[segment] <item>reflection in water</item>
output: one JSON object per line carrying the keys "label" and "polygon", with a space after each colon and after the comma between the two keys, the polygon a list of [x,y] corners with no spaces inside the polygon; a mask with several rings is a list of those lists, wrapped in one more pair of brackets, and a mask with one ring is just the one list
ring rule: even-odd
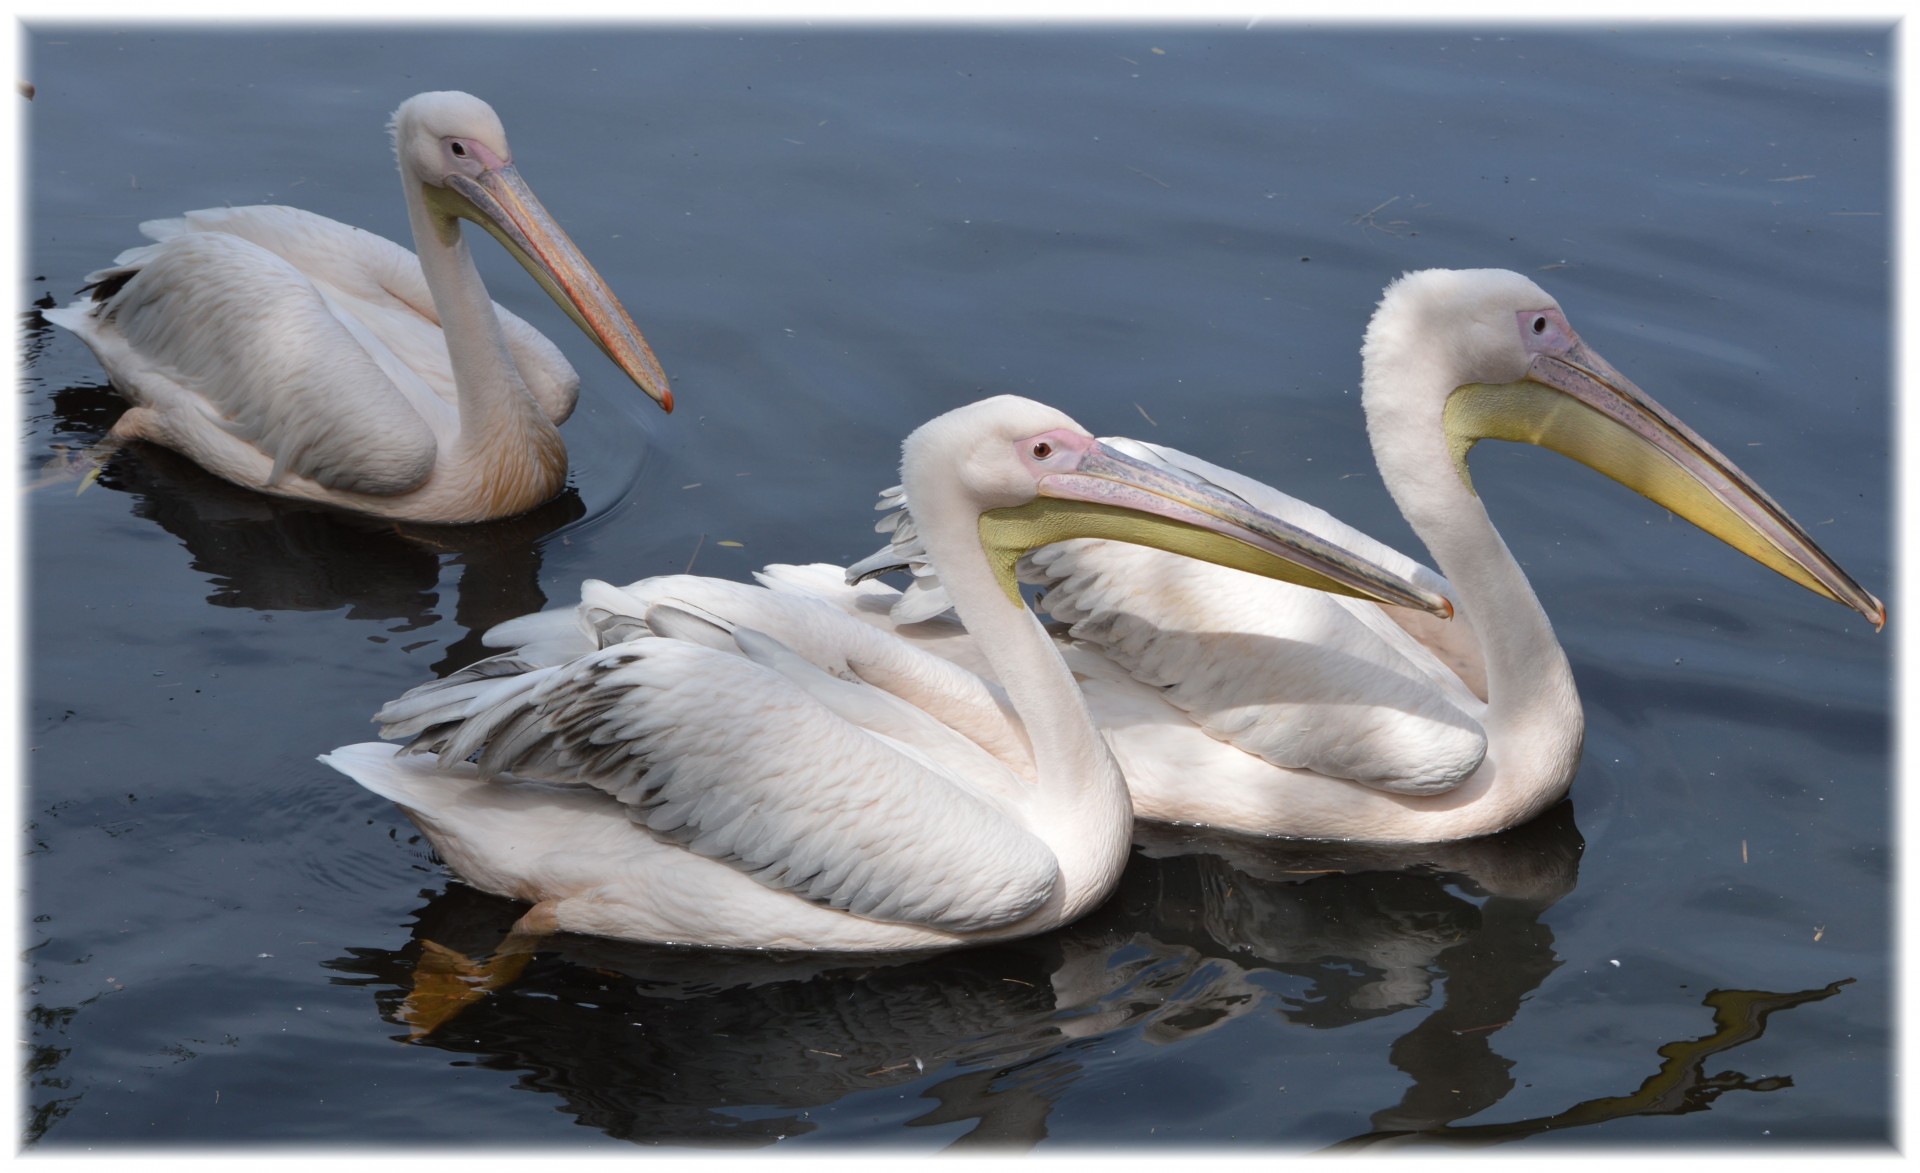
{"label": "reflection in water", "polygon": [[[1083,921],[1041,938],[917,958],[851,958],[673,949],[577,937],[550,938],[513,981],[466,1004],[427,1034],[398,1036],[523,1074],[521,1088],[558,1096],[581,1124],[635,1143],[764,1145],[814,1130],[809,1111],[867,1091],[911,1087],[933,1105],[910,1125],[973,1124],[952,1146],[1032,1147],[1046,1137],[1050,1108],[1123,1031],[1154,1045],[1175,1045],[1265,1008],[1305,1028],[1330,1029],[1422,1007],[1441,989],[1444,999],[1394,1042],[1390,1060],[1412,1080],[1401,1101],[1372,1115],[1376,1131],[1353,1145],[1417,1135],[1487,1141],[1640,1113],[1697,1110],[1729,1088],[1769,1089],[1782,1081],[1699,1076],[1704,1058],[1757,1036],[1769,1011],[1827,995],[1713,995],[1723,1028],[1710,1039],[1662,1048],[1668,1066],[1638,1094],[1498,1130],[1448,1125],[1497,1103],[1515,1086],[1496,1036],[1559,963],[1544,915],[1574,887],[1583,843],[1565,802],[1532,824],[1490,839],[1403,849],[1293,844],[1142,824],[1133,859],[1114,897]],[[439,952],[486,956],[524,908],[453,883],[418,911],[411,942],[399,950],[361,949],[330,963],[338,982],[368,986],[389,1022],[412,1022],[410,995]]]}
{"label": "reflection in water", "polygon": [[[584,515],[586,506],[574,489],[521,516],[479,525],[437,526],[391,522],[268,497],[226,482],[169,449],[138,442],[114,450],[100,469],[96,485],[132,496],[134,515],[152,520],[178,538],[192,556],[192,567],[211,581],[210,604],[264,611],[345,611],[347,618],[394,624],[388,631],[416,630],[435,624],[442,556],[463,568],[452,616],[465,633],[432,668],[444,675],[488,654],[478,636],[498,621],[542,609],[548,601],[538,584],[541,539]],[[52,392],[52,438],[37,460],[41,470],[37,487],[54,491],[58,483],[76,484],[93,457],[82,455],[100,442],[127,404],[107,386],[84,386]]]}
{"label": "reflection in water", "polygon": [[[1534,824],[1495,838],[1407,850],[1291,844],[1174,828],[1140,827],[1135,857],[1114,897],[1088,918],[1046,937],[919,958],[851,958],[677,950],[574,937],[550,939],[513,979],[416,1040],[527,1075],[520,1086],[560,1096],[582,1124],[633,1142],[764,1144],[812,1130],[807,1111],[864,1091],[913,1085],[933,1105],[914,1125],[974,1122],[957,1144],[1031,1147],[1046,1136],[1050,1107],[1084,1072],[1083,1051],[1124,1030],[1151,1044],[1174,1045],[1265,1007],[1306,1028],[1333,1028],[1415,1008],[1444,986],[1445,1000],[1396,1042],[1391,1059],[1414,1080],[1402,1103],[1375,1115],[1380,1128],[1435,1128],[1496,1103],[1514,1085],[1492,1039],[1558,963],[1543,915],[1575,885],[1582,842],[1565,803]],[[364,949],[331,963],[344,981],[371,987],[383,1016],[399,1025],[417,1020],[411,994],[445,976],[444,955],[488,955],[523,909],[453,883],[419,911],[411,942],[398,951]]]}
{"label": "reflection in water", "polygon": [[[628,1141],[764,1143],[813,1130],[804,1111],[860,1091],[909,1084],[945,1064],[990,1063],[998,1052],[1039,1049],[1058,1037],[1047,1025],[1056,1007],[1042,959],[1022,950],[978,949],[926,959],[815,957],[673,949],[570,936],[532,961],[510,989],[474,1004],[425,1039],[432,1046],[483,1057],[483,1066],[526,1072],[521,1087],[558,1095],[582,1124]],[[358,950],[330,965],[373,988],[383,1016],[403,1023],[411,972],[428,940],[462,952],[486,953],[523,908],[454,883],[420,910],[412,943],[397,952]]]}
{"label": "reflection in water", "polygon": [[1388,1056],[1412,1080],[1400,1103],[1374,1113],[1376,1128],[1431,1128],[1482,1111],[1512,1091],[1511,1062],[1493,1048],[1495,1034],[1517,1016],[1521,1004],[1560,964],[1544,914],[1575,887],[1583,843],[1566,800],[1533,822],[1502,835],[1460,842],[1406,847],[1328,844],[1277,846],[1261,840],[1211,837],[1183,829],[1140,824],[1134,837],[1149,854],[1188,850],[1173,860],[1200,871],[1205,897],[1184,923],[1203,925],[1210,946],[1312,982],[1300,995],[1276,995],[1280,1014],[1305,1027],[1334,1028],[1424,1005],[1440,985],[1446,1000],[1395,1041]]}
{"label": "reflection in water", "polygon": [[47,308],[53,308],[58,304],[52,294],[44,294],[32,303],[35,309],[20,313],[21,341],[21,369],[28,372],[35,367],[42,353],[51,342],[55,328],[37,311]]}
{"label": "reflection in water", "polygon": [[1790,993],[1738,990],[1713,990],[1702,1001],[1714,1011],[1715,1032],[1701,1038],[1665,1044],[1657,1051],[1664,1060],[1659,1070],[1630,1095],[1589,1099],[1553,1116],[1504,1123],[1434,1128],[1423,1132],[1379,1131],[1330,1146],[1334,1150],[1420,1142],[1477,1147],[1518,1139],[1540,1133],[1601,1123],[1635,1115],[1673,1115],[1705,1110],[1723,1093],[1730,1090],[1773,1091],[1792,1086],[1791,1076],[1771,1076],[1754,1079],[1730,1070],[1708,1077],[1703,1066],[1709,1057],[1761,1037],[1768,1017],[1776,1011],[1831,997],[1854,979],[1841,979],[1819,989]]}
{"label": "reflection in water", "polygon": [[[60,1067],[73,1049],[37,1042],[27,1046],[20,1087],[26,1092],[27,1112],[20,1125],[23,1147],[30,1147],[38,1143],[52,1127],[66,1117],[82,1096],[72,1089],[71,1080],[60,1074]],[[97,999],[97,995],[78,1006],[50,1007],[36,1004],[26,1010],[27,1021],[42,1032],[52,1033],[62,1030],[82,1006]]]}

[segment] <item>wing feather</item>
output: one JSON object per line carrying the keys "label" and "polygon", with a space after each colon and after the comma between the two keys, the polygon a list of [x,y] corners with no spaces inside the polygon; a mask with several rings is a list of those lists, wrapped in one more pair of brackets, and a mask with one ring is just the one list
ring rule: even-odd
{"label": "wing feather", "polygon": [[[451,407],[454,393],[446,347],[431,294],[415,254],[377,234],[297,208],[263,205],[193,211],[175,219],[143,222],[142,232],[161,242],[191,233],[225,234],[249,241],[287,261],[322,289],[339,297],[409,369],[421,372],[434,392]],[[522,318],[495,302],[494,307],[512,358],[530,392],[553,423],[562,423],[575,407],[580,379],[557,346]],[[116,261],[123,264],[143,251],[135,248]]]}
{"label": "wing feather", "polygon": [[1332,596],[1131,544],[1081,540],[1041,548],[1022,563],[1045,587],[1047,612],[1068,624],[1070,637],[1097,645],[1107,657],[1189,716],[1210,735],[1270,762],[1403,793],[1430,793],[1451,788],[1477,767],[1485,752],[1485,731],[1460,705],[1465,690],[1451,696],[1406,656],[1412,640],[1389,641]]}
{"label": "wing feather", "polygon": [[[1255,479],[1175,449],[1121,437],[1107,437],[1102,442],[1168,470],[1194,477],[1236,494],[1255,507],[1326,538],[1421,587],[1452,597],[1454,592],[1444,576],[1318,508]],[[1486,700],[1485,668],[1472,616],[1458,609],[1450,621],[1408,608],[1371,605],[1429,650],[1480,700]]]}
{"label": "wing feather", "polygon": [[598,650],[561,666],[535,670],[512,692],[475,691],[485,678],[460,675],[413,690],[379,715],[387,735],[402,735],[449,706],[435,694],[448,691],[466,696],[458,723],[428,723],[411,747],[455,762],[475,753],[481,774],[593,785],[628,804],[630,817],[655,835],[731,865],[764,883],[866,918],[958,932],[977,931],[1018,921],[1047,901],[1057,883],[1057,864],[1047,846],[1004,813],[899,748],[838,715],[782,673],[746,658],[680,640],[645,637]]}
{"label": "wing feather", "polygon": [[198,418],[265,453],[279,472],[293,471],[333,488],[376,494],[396,494],[415,488],[431,473],[439,451],[434,433],[368,352],[336,318],[311,282],[284,260],[237,237],[194,233],[154,246],[137,273],[91,311],[84,336],[128,397],[163,414]]}
{"label": "wing feather", "polygon": [[676,603],[721,620],[726,625],[766,633],[809,663],[838,679],[869,684],[915,707],[1031,778],[1031,747],[1024,728],[1000,686],[964,666],[920,648],[854,616],[837,604],[809,594],[688,575],[665,575],[618,587],[591,581],[582,587],[583,608],[593,612],[643,617],[658,603]]}

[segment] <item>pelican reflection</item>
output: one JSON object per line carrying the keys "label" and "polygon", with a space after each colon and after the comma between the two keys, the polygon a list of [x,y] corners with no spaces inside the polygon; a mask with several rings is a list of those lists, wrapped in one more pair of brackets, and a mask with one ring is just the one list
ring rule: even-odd
{"label": "pelican reflection", "polygon": [[432,627],[444,618],[442,564],[461,567],[450,616],[461,631],[432,669],[448,673],[491,653],[478,642],[481,633],[506,618],[541,609],[548,601],[539,583],[543,540],[586,515],[586,505],[572,488],[522,516],[479,525],[447,526],[387,521],[258,494],[231,484],[165,447],[137,442],[119,448],[97,466],[93,448],[127,406],[106,386],[75,386],[51,392],[38,492],[58,492],[97,467],[96,491],[125,493],[134,516],[150,520],[179,540],[190,556],[192,568],[208,580],[210,605],[262,611],[343,611],[348,619],[384,624],[387,635],[372,638],[405,643],[407,633]]}

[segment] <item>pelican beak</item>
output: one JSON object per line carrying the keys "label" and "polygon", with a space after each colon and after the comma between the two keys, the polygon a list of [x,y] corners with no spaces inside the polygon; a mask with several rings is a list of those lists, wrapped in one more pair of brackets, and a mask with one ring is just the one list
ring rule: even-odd
{"label": "pelican beak", "polygon": [[1779,505],[1727,458],[1621,374],[1576,336],[1560,353],[1536,355],[1523,379],[1503,385],[1469,384],[1453,391],[1443,417],[1459,474],[1471,489],[1465,455],[1479,438],[1532,443],[1564,454],[1629,487],[1802,586],[1859,612],[1879,629],[1885,624],[1885,606],[1844,572]]}
{"label": "pelican beak", "polygon": [[980,521],[981,537],[1002,584],[1016,604],[1020,599],[1014,566],[1027,551],[1058,541],[1086,537],[1133,542],[1327,592],[1416,609],[1451,619],[1452,603],[1315,534],[1257,510],[1241,498],[1206,481],[1175,475],[1088,438],[1058,471],[1048,471],[1037,479],[1037,496],[1027,504],[983,512]]}
{"label": "pelican beak", "polygon": [[430,201],[444,213],[471,220],[494,236],[612,361],[665,410],[671,412],[674,402],[665,374],[640,331],[607,285],[542,205],[511,163],[504,163],[471,176],[455,173],[444,178],[445,187],[424,186]]}

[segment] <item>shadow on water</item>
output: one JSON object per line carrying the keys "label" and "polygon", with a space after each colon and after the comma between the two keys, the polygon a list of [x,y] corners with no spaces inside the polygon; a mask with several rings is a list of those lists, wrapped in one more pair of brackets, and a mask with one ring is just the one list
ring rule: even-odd
{"label": "shadow on water", "polygon": [[402,624],[388,629],[400,633],[428,628],[440,620],[442,560],[461,568],[450,616],[465,632],[432,667],[437,674],[449,673],[490,653],[479,636],[499,621],[542,609],[548,601],[539,584],[542,542],[586,515],[586,505],[573,487],[529,513],[484,524],[453,526],[392,522],[274,498],[233,485],[167,448],[142,442],[110,449],[102,460],[92,455],[128,404],[110,386],[69,387],[51,392],[51,442],[29,459],[39,465],[29,479],[29,491],[56,492],[80,483],[97,463],[98,477],[83,490],[123,492],[132,499],[131,512],[177,537],[191,556],[191,568],[211,582],[210,605],[264,611],[343,611],[348,619]]}
{"label": "shadow on water", "polygon": [[1449,1127],[1498,1103],[1515,1085],[1496,1038],[1559,963],[1546,914],[1575,886],[1583,843],[1566,802],[1532,825],[1480,841],[1405,849],[1276,843],[1142,824],[1122,886],[1100,910],[1066,929],[1035,939],[920,958],[788,956],[646,947],[578,937],[551,939],[510,977],[457,995],[461,1008],[428,1013],[438,1024],[422,1031],[422,992],[448,973],[439,957],[489,954],[524,908],[453,883],[418,910],[411,941],[399,950],[357,949],[327,964],[339,983],[368,987],[387,1021],[415,1028],[399,1039],[475,1057],[487,1068],[522,1072],[521,1089],[558,1096],[581,1125],[636,1143],[764,1146],[817,1129],[808,1113],[866,1091],[912,1089],[932,1105],[910,1125],[973,1124],[951,1147],[1032,1147],[1047,1137],[1050,1108],[1121,1033],[1155,1046],[1178,1045],[1263,1009],[1308,1029],[1334,1029],[1427,1007],[1389,1052],[1411,1082],[1400,1102],[1373,1113],[1376,1132],[1349,1145],[1422,1135],[1497,1140],[1634,1113],[1702,1109],[1724,1089],[1766,1090],[1780,1081],[1699,1080],[1704,1057],[1759,1036],[1767,1012],[1826,995],[1710,995],[1724,1026],[1711,1040],[1662,1048],[1670,1064],[1691,1064],[1672,1091],[1627,1098],[1502,1130]]}

